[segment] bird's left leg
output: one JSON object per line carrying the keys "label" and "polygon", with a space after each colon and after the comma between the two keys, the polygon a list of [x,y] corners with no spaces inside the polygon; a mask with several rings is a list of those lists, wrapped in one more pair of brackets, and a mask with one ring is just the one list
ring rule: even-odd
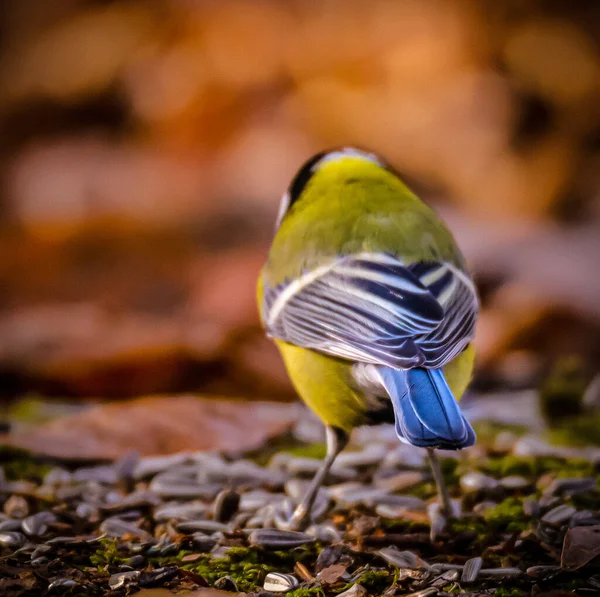
{"label": "bird's left leg", "polygon": [[319,490],[328,474],[336,458],[339,454],[347,445],[349,438],[349,434],[341,429],[331,426],[326,426],[327,453],[322,465],[315,475],[301,502],[296,508],[291,518],[285,525],[287,529],[296,531],[305,529],[310,523],[310,519],[311,511]]}

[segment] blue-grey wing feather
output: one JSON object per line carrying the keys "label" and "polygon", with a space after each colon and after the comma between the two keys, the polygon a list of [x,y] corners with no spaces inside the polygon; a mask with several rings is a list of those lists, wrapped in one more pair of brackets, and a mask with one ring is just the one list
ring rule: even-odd
{"label": "blue-grey wing feather", "polygon": [[265,285],[263,316],[269,335],[296,345],[355,361],[386,365],[397,368],[440,367],[460,353],[472,338],[478,307],[476,294],[467,276],[448,264],[438,263],[422,263],[405,265],[393,257],[381,254],[363,254],[341,258],[320,272],[306,274],[306,279],[273,287]]}

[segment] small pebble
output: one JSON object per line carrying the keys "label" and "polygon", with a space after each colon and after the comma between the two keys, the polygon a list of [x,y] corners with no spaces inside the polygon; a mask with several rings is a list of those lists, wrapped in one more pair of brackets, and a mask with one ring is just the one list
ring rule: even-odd
{"label": "small pebble", "polygon": [[21,496],[13,495],[8,498],[4,504],[4,511],[9,517],[21,519],[27,516],[29,512],[29,507],[26,499]]}
{"label": "small pebble", "polygon": [[476,557],[468,560],[465,564],[462,573],[461,578],[461,582],[468,583],[475,582],[479,575],[484,560],[480,557]]}
{"label": "small pebble", "polygon": [[290,549],[313,542],[316,540],[308,534],[299,532],[274,529],[258,529],[251,532],[249,536],[249,541],[251,545],[255,545],[273,549]]}
{"label": "small pebble", "polygon": [[267,574],[264,581],[263,588],[267,591],[278,593],[282,593],[287,592],[297,587],[299,583],[297,579],[294,576],[287,574],[272,572]]}

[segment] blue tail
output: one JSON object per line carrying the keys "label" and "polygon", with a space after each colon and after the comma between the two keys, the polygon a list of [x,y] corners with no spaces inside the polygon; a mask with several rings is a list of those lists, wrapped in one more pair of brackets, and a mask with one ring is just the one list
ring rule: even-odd
{"label": "blue tail", "polygon": [[475,434],[470,424],[464,417],[446,381],[442,370],[417,368],[408,370],[399,370],[384,366],[377,367],[383,383],[391,399],[395,413],[396,431],[401,440],[420,447],[433,447],[443,449],[459,449],[475,444]]}

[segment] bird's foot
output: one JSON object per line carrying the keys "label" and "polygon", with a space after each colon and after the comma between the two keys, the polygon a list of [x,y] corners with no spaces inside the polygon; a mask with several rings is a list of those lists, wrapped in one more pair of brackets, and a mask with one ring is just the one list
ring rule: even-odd
{"label": "bird's foot", "polygon": [[[447,503],[445,508],[443,503],[435,502],[429,505],[427,510],[430,521],[430,537],[432,542],[436,540],[439,535],[442,534],[446,527],[449,519],[461,518],[461,512],[460,503],[457,501],[451,500]],[[445,509],[448,508],[449,512]]]}
{"label": "bird's foot", "polygon": [[310,513],[301,503],[296,508],[290,518],[286,518],[280,515],[276,515],[275,522],[276,527],[281,530],[296,531],[303,531],[310,526],[311,522]]}

